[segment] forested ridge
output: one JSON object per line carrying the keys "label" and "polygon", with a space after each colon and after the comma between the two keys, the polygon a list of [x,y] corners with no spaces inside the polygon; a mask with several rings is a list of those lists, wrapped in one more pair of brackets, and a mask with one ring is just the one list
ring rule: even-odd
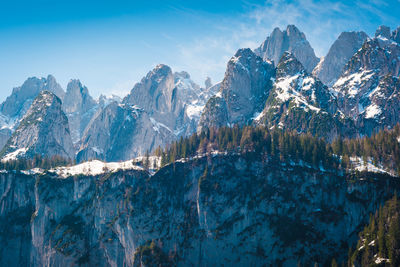
{"label": "forested ridge", "polygon": [[[270,129],[263,126],[223,127],[217,129],[211,128],[184,138],[172,143],[164,148],[158,147],[153,154],[161,158],[161,167],[180,159],[186,159],[198,156],[210,155],[214,153],[228,153],[251,154],[268,159],[278,160],[285,163],[302,163],[317,168],[322,168],[326,170],[335,170],[344,169],[351,170],[355,168],[359,161],[368,162],[392,171],[397,175],[400,173],[400,125],[396,125],[392,130],[383,130],[369,137],[347,139],[337,138],[331,143],[327,142],[322,138],[315,137],[308,133],[300,134],[294,131],[284,131],[278,128]],[[26,159],[11,160],[6,162],[0,162],[0,169],[13,170],[25,170],[35,168],[49,169],[55,167],[75,164],[71,160],[67,160],[59,156],[47,157],[36,155],[32,160]],[[145,154],[143,165],[147,167],[157,167],[148,165],[149,152]]]}
{"label": "forested ridge", "polygon": [[73,164],[76,162],[64,158],[60,156],[45,157],[40,155],[35,155],[32,159],[20,158],[20,159],[5,161],[0,161],[0,169],[11,170],[21,171],[22,170],[27,170],[35,168],[39,168],[47,170],[53,168],[60,166],[68,166]]}
{"label": "forested ridge", "polygon": [[210,154],[217,151],[220,153],[254,153],[261,156],[273,158],[285,162],[305,163],[317,168],[320,167],[327,169],[354,169],[357,158],[365,162],[370,162],[376,165],[381,166],[398,174],[400,173],[400,146],[399,142],[400,134],[400,126],[396,125],[393,129],[380,131],[369,137],[365,137],[350,139],[337,138],[331,143],[326,142],[323,138],[314,137],[310,134],[300,134],[294,131],[284,131],[277,128],[271,129],[261,126],[246,126],[241,128],[237,126],[231,127],[224,127],[217,129],[211,128],[204,131],[199,134],[195,133],[189,137],[182,138],[163,149],[159,147],[156,149],[154,154],[161,157],[161,166],[171,163],[179,159],[183,159],[201,155]]}

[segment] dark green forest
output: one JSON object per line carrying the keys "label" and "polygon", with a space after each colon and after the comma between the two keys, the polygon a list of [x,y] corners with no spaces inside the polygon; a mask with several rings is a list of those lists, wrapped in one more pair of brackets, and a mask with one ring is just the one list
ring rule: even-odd
{"label": "dark green forest", "polygon": [[293,162],[297,163],[302,162],[317,168],[321,167],[325,169],[354,169],[350,157],[359,157],[365,162],[370,160],[374,164],[392,170],[398,174],[400,171],[400,146],[399,141],[400,131],[400,127],[398,124],[394,129],[388,130],[383,130],[369,137],[347,139],[337,138],[332,143],[328,143],[323,139],[315,137],[310,134],[299,134],[293,131],[285,131],[275,128],[270,130],[262,126],[255,127],[251,126],[246,126],[242,128],[237,126],[231,127],[224,127],[217,129],[211,128],[199,134],[196,133],[189,137],[183,138],[171,144],[164,149],[160,147],[156,149],[154,154],[161,157],[161,165],[163,166],[179,159],[191,158],[197,155],[204,155],[211,154],[216,151],[220,153],[252,153],[265,158],[278,159],[283,162]]}
{"label": "dark green forest", "polygon": [[396,194],[392,199],[388,201],[375,212],[375,214],[371,214],[369,223],[359,235],[359,240],[355,249],[349,251],[348,266],[400,266],[400,201]]}

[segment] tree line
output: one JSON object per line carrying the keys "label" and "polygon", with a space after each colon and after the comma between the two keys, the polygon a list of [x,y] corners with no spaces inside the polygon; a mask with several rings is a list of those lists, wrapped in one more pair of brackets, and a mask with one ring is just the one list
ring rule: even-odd
{"label": "tree line", "polygon": [[[338,137],[331,143],[326,142],[323,138],[313,136],[309,133],[300,134],[295,131],[282,130],[278,128],[269,129],[263,126],[248,126],[240,127],[236,125],[232,127],[210,128],[199,133],[195,133],[188,137],[182,137],[164,148],[158,147],[153,154],[161,158],[161,167],[180,159],[186,159],[201,155],[209,155],[213,153],[232,153],[243,154],[250,153],[268,159],[274,159],[284,162],[304,163],[317,168],[332,169],[352,169],[356,166],[351,159],[355,157],[362,159],[365,163],[369,161],[376,165],[381,165],[385,168],[393,170],[400,176],[400,125],[396,125],[393,129],[382,130],[369,137],[364,137],[349,139]],[[75,162],[58,156],[46,157],[36,154],[33,159],[22,159],[0,162],[0,169],[13,170],[25,170],[35,168],[50,169],[56,167],[74,164]],[[150,165],[148,151],[142,164]]]}
{"label": "tree line", "polygon": [[69,159],[66,159],[60,156],[56,155],[49,157],[44,157],[40,155],[35,155],[32,159],[20,158],[20,159],[5,161],[6,162],[0,161],[0,169],[5,170],[17,170],[15,171],[27,170],[35,168],[39,168],[47,170],[53,168],[61,166],[68,166],[74,164],[75,162]]}
{"label": "tree line", "polygon": [[174,162],[179,159],[191,158],[197,155],[206,155],[214,152],[241,153],[253,152],[266,157],[275,158],[287,162],[303,162],[315,167],[322,167],[326,169],[354,169],[355,165],[355,156],[365,163],[369,161],[373,164],[392,170],[400,175],[400,125],[396,125],[392,130],[385,129],[378,132],[369,137],[368,136],[350,139],[345,139],[341,137],[336,138],[332,143],[328,143],[322,138],[315,137],[308,133],[300,134],[294,131],[282,130],[278,128],[269,129],[263,126],[256,126],[210,128],[185,138],[181,138],[164,148],[159,147],[155,150],[154,155],[161,157],[161,166]]}

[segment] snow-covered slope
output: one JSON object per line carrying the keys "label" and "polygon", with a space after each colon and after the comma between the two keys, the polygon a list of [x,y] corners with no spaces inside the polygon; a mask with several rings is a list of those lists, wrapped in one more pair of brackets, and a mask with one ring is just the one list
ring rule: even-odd
{"label": "snow-covered slope", "polygon": [[371,134],[372,132],[385,127],[392,127],[399,122],[399,91],[400,89],[398,79],[400,72],[400,44],[390,39],[390,29],[388,34],[388,29],[384,27],[380,27],[377,31],[376,37],[372,39],[367,40],[359,50],[353,56],[346,65],[341,76],[332,87],[332,92],[337,95],[339,107],[344,114],[354,119],[362,134]]}
{"label": "snow-covered slope", "polygon": [[300,62],[295,58],[293,54],[286,52],[282,57],[277,67],[275,81],[264,108],[261,113],[254,114],[254,122],[257,124],[266,124],[269,128],[278,127],[284,129],[295,130],[299,132],[309,132],[315,135],[321,136],[331,140],[339,134],[345,133],[349,135],[353,135],[346,124],[350,123],[338,110],[335,96],[331,94],[328,88],[319,80],[307,72]]}
{"label": "snow-covered slope", "polygon": [[108,162],[108,163],[97,160],[93,160],[76,165],[68,167],[59,167],[49,170],[50,173],[54,173],[61,177],[66,178],[72,176],[78,175],[95,176],[106,173],[111,173],[122,170],[143,170],[143,168],[139,166],[135,165],[134,161],[132,160],[127,161],[123,162]]}

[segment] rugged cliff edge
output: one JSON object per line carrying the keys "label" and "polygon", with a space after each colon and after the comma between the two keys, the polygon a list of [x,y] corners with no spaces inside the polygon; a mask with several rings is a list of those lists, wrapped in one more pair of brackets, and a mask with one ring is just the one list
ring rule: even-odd
{"label": "rugged cliff edge", "polygon": [[243,266],[269,264],[276,266],[310,265],[316,262],[324,264],[334,257],[339,260],[345,259],[349,245],[355,245],[357,234],[368,221],[369,214],[374,211],[400,187],[398,180],[382,174],[368,173],[354,177],[302,166],[283,165],[260,158],[252,154],[206,157],[167,165],[152,175],[140,170],[127,170],[93,176],[80,175],[62,178],[53,173],[30,175],[0,172],[0,266],[66,266],[73,265],[94,266],[150,266],[154,265],[203,266],[218,265]]}

